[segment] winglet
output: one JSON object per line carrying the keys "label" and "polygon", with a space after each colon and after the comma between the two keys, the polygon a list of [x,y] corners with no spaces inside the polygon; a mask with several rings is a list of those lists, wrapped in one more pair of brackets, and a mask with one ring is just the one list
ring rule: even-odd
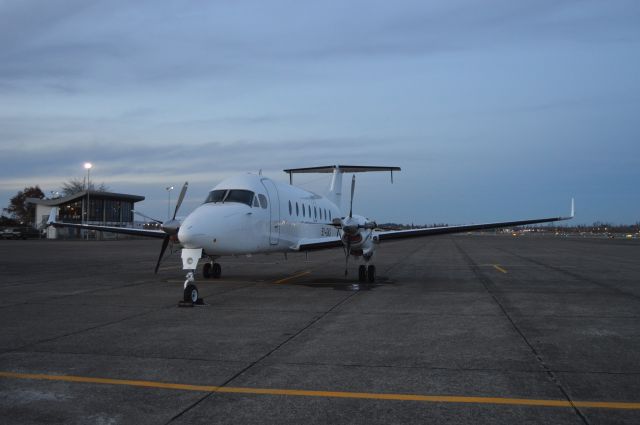
{"label": "winglet", "polygon": [[570,217],[573,218],[574,218],[575,214],[575,204],[573,196],[571,199],[571,212]]}
{"label": "winglet", "polygon": [[47,225],[50,225],[55,223],[58,210],[58,208],[57,207],[53,207],[50,212],[49,217],[47,221]]}

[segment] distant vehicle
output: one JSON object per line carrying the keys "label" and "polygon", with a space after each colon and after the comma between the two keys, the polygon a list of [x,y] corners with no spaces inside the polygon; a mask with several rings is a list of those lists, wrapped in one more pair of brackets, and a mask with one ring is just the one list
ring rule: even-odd
{"label": "distant vehicle", "polygon": [[0,239],[17,239],[21,238],[21,233],[19,230],[12,228],[4,228],[0,233]]}
{"label": "distant vehicle", "polygon": [[41,235],[37,230],[29,227],[25,227],[23,228],[6,228],[0,231],[0,239],[15,239],[13,240],[21,239],[25,240],[29,238],[37,238]]}

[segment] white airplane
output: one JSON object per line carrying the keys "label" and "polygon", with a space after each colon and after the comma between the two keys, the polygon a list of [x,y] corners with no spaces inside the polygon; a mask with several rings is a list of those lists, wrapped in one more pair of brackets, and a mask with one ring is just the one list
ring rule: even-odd
{"label": "white airplane", "polygon": [[[151,230],[56,222],[57,208],[51,211],[48,224],[57,227],[68,227],[162,238],[163,242],[155,270],[156,274],[170,240],[176,238],[182,246],[181,254],[183,269],[187,271],[183,294],[185,303],[197,303],[200,297],[195,283],[195,272],[200,259],[207,259],[201,271],[204,278],[220,278],[221,266],[215,261],[222,256],[273,253],[301,252],[340,247],[345,249],[345,274],[346,276],[349,256],[361,258],[364,263],[359,266],[359,281],[375,282],[376,267],[371,263],[377,244],[391,239],[420,237],[565,220],[574,218],[574,204],[572,199],[570,216],[427,228],[385,231],[377,230],[377,222],[352,212],[355,183],[355,173],[351,182],[350,204],[348,216],[341,213],[342,179],[344,173],[389,171],[393,183],[393,171],[400,171],[400,167],[333,165],[318,167],[287,169],[290,179],[289,185],[255,174],[247,174],[223,180],[209,192],[205,202],[188,215],[182,223],[175,219],[189,185],[184,184],[176,204],[173,218],[160,224],[161,230]],[[297,173],[333,173],[328,194],[324,197],[293,185],[293,176]]]}

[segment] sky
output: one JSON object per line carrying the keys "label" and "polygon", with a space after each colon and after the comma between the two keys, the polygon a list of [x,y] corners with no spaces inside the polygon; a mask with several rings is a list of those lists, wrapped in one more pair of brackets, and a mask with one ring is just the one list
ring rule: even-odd
{"label": "sky", "polygon": [[[173,202],[184,180],[191,184],[179,217],[201,204],[210,189],[227,176],[258,171],[277,180],[288,181],[284,168],[337,164],[402,166],[391,185],[388,174],[358,174],[353,211],[383,222],[455,224],[568,215],[571,196],[576,198],[577,223],[634,223],[640,220],[640,114],[640,3],[636,1],[543,0],[349,1],[183,1],[0,0],[0,206],[7,206],[10,198],[23,188],[38,184],[48,196],[67,181],[85,177],[84,162],[92,161],[91,181],[106,184],[111,191],[146,196],[136,209],[161,219],[167,216],[167,186],[174,186]],[[329,175],[299,175],[295,183],[322,194],[329,187]]]}

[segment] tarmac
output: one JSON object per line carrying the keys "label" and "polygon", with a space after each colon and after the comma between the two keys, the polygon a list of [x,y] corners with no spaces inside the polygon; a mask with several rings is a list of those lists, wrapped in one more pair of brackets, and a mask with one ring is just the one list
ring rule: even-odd
{"label": "tarmac", "polygon": [[345,278],[343,250],[276,255],[219,259],[223,278],[206,280],[198,275],[197,284],[206,306],[179,308],[184,278],[178,252],[165,259],[157,276],[152,273],[161,244],[156,240],[84,241],[0,241],[0,421],[4,424],[56,423],[73,424],[324,424],[544,424],[640,424],[640,241],[539,236],[511,236],[474,234],[381,243],[376,254],[378,282],[373,286],[357,284],[357,262],[350,262],[350,274]]}

